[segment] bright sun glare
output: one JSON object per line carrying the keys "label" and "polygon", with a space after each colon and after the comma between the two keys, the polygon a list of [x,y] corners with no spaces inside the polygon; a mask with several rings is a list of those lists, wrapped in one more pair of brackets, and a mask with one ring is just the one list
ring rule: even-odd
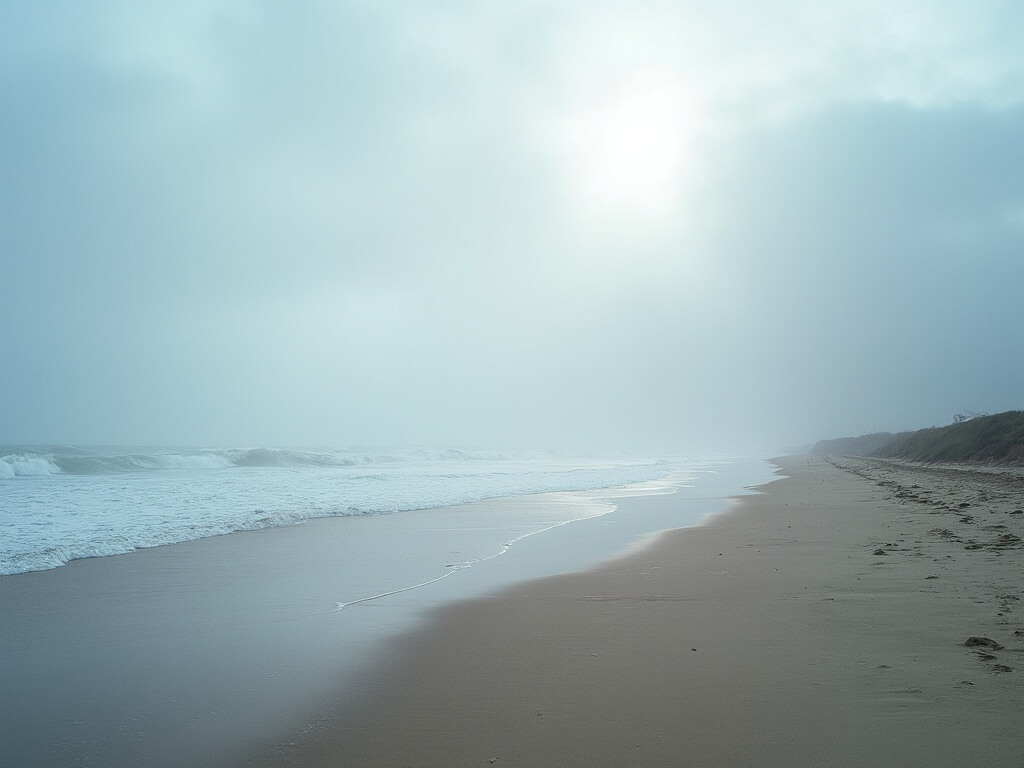
{"label": "bright sun glare", "polygon": [[569,177],[588,207],[634,215],[655,216],[669,208],[683,176],[688,145],[697,127],[698,109],[695,102],[678,89],[657,85],[650,85],[593,107],[578,110],[566,120],[563,136],[571,166]]}

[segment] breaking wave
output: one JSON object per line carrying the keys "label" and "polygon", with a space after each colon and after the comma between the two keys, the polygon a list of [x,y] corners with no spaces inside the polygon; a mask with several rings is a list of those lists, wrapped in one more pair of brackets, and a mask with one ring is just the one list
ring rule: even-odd
{"label": "breaking wave", "polygon": [[[57,474],[80,475],[112,474],[166,470],[217,470],[238,467],[345,467],[376,464],[392,465],[413,462],[488,462],[509,460],[508,454],[496,451],[474,451],[459,449],[407,449],[383,451],[310,451],[264,448],[182,450],[178,449],[148,449],[132,450],[99,448],[93,449],[64,446],[47,446],[28,449],[7,449],[7,455],[0,456],[0,478]],[[0,454],[6,450],[0,446]]]}
{"label": "breaking wave", "polygon": [[37,476],[61,473],[61,468],[48,457],[32,454],[11,454],[0,457],[0,478],[11,478],[21,476]]}
{"label": "breaking wave", "polygon": [[0,448],[0,530],[0,575],[57,567],[73,559],[123,553],[137,549],[239,531],[292,524],[319,517],[385,514],[462,504],[486,499],[555,491],[580,491],[648,481],[666,475],[678,462],[639,458],[601,459],[547,453],[413,449],[318,451],[253,448],[216,450],[79,448],[66,446]]}

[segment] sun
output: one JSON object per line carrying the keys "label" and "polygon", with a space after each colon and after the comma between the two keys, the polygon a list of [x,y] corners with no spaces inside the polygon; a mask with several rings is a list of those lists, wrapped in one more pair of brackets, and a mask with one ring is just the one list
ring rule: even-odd
{"label": "sun", "polygon": [[561,137],[567,164],[567,176],[581,201],[600,212],[656,216],[671,207],[683,177],[691,142],[699,126],[699,111],[696,100],[683,89],[665,84],[648,83],[571,112],[564,122]]}

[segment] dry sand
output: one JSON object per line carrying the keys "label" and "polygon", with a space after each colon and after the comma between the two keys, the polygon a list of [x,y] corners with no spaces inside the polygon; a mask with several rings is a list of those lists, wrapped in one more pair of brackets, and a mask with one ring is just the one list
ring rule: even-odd
{"label": "dry sand", "polygon": [[[1018,766],[1024,765],[1024,550],[1024,480],[1018,472],[991,473],[912,467],[868,460],[797,457],[778,462],[788,475],[705,526],[668,532],[647,548],[588,572],[527,583],[491,599],[460,604],[440,611],[429,629],[399,641],[367,682],[381,691],[356,719],[325,717],[273,743],[251,764],[331,766]],[[988,638],[994,645],[966,646],[970,637]]]}

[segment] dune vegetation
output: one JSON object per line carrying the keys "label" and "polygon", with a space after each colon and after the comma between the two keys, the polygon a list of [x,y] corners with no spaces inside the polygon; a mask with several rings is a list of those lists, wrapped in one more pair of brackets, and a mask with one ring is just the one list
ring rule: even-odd
{"label": "dune vegetation", "polygon": [[954,424],[901,433],[876,433],[856,437],[819,441],[811,452],[818,455],[834,454],[872,456],[928,463],[958,462],[965,463],[1024,464],[1024,411],[1008,411],[1000,414],[959,417]]}

